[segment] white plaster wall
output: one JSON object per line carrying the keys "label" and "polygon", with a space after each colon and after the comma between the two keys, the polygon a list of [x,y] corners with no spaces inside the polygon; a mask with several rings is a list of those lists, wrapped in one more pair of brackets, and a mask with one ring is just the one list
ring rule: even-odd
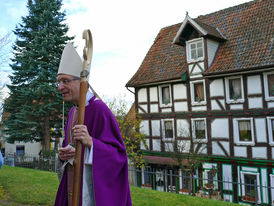
{"label": "white plaster wall", "polygon": [[228,155],[230,155],[230,151],[229,142],[222,141],[219,143],[221,143]]}
{"label": "white plaster wall", "polygon": [[243,105],[241,104],[231,104],[230,107],[231,110],[240,110],[238,109],[242,110],[243,109]]}
{"label": "white plaster wall", "polygon": [[[144,111],[145,111],[146,114],[148,112],[148,105],[147,104],[144,104],[144,105],[137,105],[140,106],[138,107],[138,113],[144,113]],[[142,109],[139,109],[142,108]],[[141,107],[139,108],[139,107]],[[144,109],[142,110],[142,109]],[[145,110],[143,111],[143,110]]]}
{"label": "white plaster wall", "polygon": [[213,81],[210,84],[210,97],[219,96],[224,96],[224,84],[222,79],[217,79]]}
{"label": "white plaster wall", "polygon": [[166,113],[167,112],[171,112],[171,108],[163,108],[162,107],[161,112]]}
{"label": "white plaster wall", "polygon": [[248,105],[250,109],[257,108],[263,108],[263,102],[262,97],[258,97],[254,98],[248,98]]}
{"label": "white plaster wall", "polygon": [[148,136],[149,134],[149,121],[147,120],[142,120],[140,124],[140,132],[145,135]]}
{"label": "white plaster wall", "polygon": [[247,148],[245,147],[234,146],[234,156],[241,157],[247,157]]}
{"label": "white plaster wall", "polygon": [[146,88],[142,88],[138,90],[138,102],[147,102],[147,92]]}
{"label": "white plaster wall", "polygon": [[159,112],[158,104],[150,104],[150,111],[151,113],[155,113]]}
{"label": "white plaster wall", "polygon": [[252,147],[252,157],[256,159],[257,158],[266,159],[267,157],[267,148],[265,147]]}
{"label": "white plaster wall", "polygon": [[38,157],[40,150],[41,152],[42,147],[41,143],[37,142],[26,142],[28,143],[20,142],[17,141],[13,144],[5,143],[5,153],[8,154],[12,154],[16,153],[16,147],[17,145],[21,145],[25,146],[25,155],[32,155],[36,156],[37,155]]}
{"label": "white plaster wall", "polygon": [[152,136],[160,136],[160,120],[151,120],[152,132]]}
{"label": "white plaster wall", "polygon": [[212,39],[207,39],[207,47],[208,53],[207,51],[208,55],[208,63],[209,69],[213,61],[216,54],[217,48],[218,50],[219,43],[216,41],[210,40]]}
{"label": "white plaster wall", "polygon": [[[199,148],[198,154],[207,154],[207,149],[206,144],[203,144],[200,149]],[[194,146],[194,149],[196,149],[197,145],[196,143]]]}
{"label": "white plaster wall", "polygon": [[206,111],[207,107],[206,109],[206,106],[195,106],[197,107],[192,107],[192,111]]}
{"label": "white plaster wall", "polygon": [[149,88],[150,94],[150,102],[153,101],[158,101],[158,97],[157,92],[157,90],[158,92],[157,87],[151,87]]}
{"label": "white plaster wall", "polygon": [[[149,139],[145,139],[145,142],[149,150],[150,146],[150,142]],[[141,146],[139,147],[143,150],[146,150],[146,148],[143,142],[141,142]]]}
{"label": "white plaster wall", "polygon": [[216,101],[217,100],[211,100],[211,110],[221,110],[221,108]]}
{"label": "white plaster wall", "polygon": [[[213,100],[211,100],[211,110],[222,110],[222,109],[217,102],[217,100]],[[225,107],[225,101],[223,99],[219,99],[218,101],[220,102],[223,107],[224,109]]]}
{"label": "white plaster wall", "polygon": [[173,152],[174,150],[173,143],[168,143],[166,142],[164,143],[165,147],[165,151],[168,152]]}
{"label": "white plaster wall", "polygon": [[268,102],[267,104],[268,108],[274,108],[274,102]]}
{"label": "white plaster wall", "polygon": [[188,140],[178,140],[177,143],[180,150],[180,152],[184,153],[188,153],[190,148],[190,141]]}
{"label": "white plaster wall", "polygon": [[213,155],[225,156],[225,154],[221,148],[221,147],[218,146],[220,145],[216,144],[218,143],[213,141],[212,144],[212,151]]}
{"label": "white plaster wall", "polygon": [[222,118],[217,118],[213,120],[211,125],[211,129],[212,137],[215,138],[229,138],[229,123],[228,119]]}
{"label": "white plaster wall", "polygon": [[153,150],[156,151],[161,151],[161,141],[157,139],[158,140],[154,139],[152,141],[153,146]]}
{"label": "white plaster wall", "polygon": [[179,99],[186,99],[187,97],[186,86],[183,84],[175,84],[173,88],[174,88],[174,100]]}
{"label": "white plaster wall", "polygon": [[259,75],[254,75],[256,76],[248,76],[247,79],[247,86],[248,86],[247,88],[248,94],[261,94],[262,92],[261,84],[262,86],[261,80]]}
{"label": "white plaster wall", "polygon": [[183,119],[177,119],[176,124],[177,122],[177,136],[180,137],[190,137],[190,126],[188,121]]}
{"label": "white plaster wall", "polygon": [[175,102],[174,104],[174,108],[175,112],[184,111],[188,111],[188,107],[187,102]]}
{"label": "white plaster wall", "polygon": [[266,125],[266,120],[263,118],[256,118],[255,121],[255,128],[257,140],[257,142],[267,142],[267,138]]}

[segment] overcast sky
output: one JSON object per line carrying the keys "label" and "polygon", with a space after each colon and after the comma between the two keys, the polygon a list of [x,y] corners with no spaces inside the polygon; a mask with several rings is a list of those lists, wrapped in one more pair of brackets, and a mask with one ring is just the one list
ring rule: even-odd
{"label": "overcast sky", "polygon": [[[208,14],[223,9],[250,1],[248,0],[170,0],[69,0],[63,0],[63,8],[66,12],[67,16],[66,22],[70,29],[68,35],[76,35],[75,44],[81,57],[84,41],[81,39],[82,31],[87,28],[91,30],[93,37],[93,57],[91,67],[91,74],[90,83],[100,96],[104,96],[110,98],[120,96],[125,97],[128,101],[133,102],[135,96],[125,88],[125,85],[138,69],[154,40],[161,28],[183,22],[187,11],[191,18],[195,18],[200,15]],[[22,22],[20,17],[28,15],[26,5],[28,0],[0,0],[0,36],[15,29],[15,26]],[[8,82],[9,66],[0,67],[1,83]]]}

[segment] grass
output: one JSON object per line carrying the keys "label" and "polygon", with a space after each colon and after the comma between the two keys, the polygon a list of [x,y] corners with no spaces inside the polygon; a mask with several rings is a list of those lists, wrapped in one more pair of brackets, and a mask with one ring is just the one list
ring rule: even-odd
{"label": "grass", "polygon": [[[55,197],[59,182],[58,182],[56,173],[23,168],[11,167],[7,166],[3,166],[0,172],[0,205],[11,205],[18,206],[23,204],[26,205],[53,205],[54,203]],[[131,191],[133,206],[203,206],[230,206],[237,205],[229,203],[220,201],[216,201],[208,199],[189,196],[171,193],[162,192],[135,187],[131,187]],[[7,204],[8,202],[13,203],[11,204]]]}

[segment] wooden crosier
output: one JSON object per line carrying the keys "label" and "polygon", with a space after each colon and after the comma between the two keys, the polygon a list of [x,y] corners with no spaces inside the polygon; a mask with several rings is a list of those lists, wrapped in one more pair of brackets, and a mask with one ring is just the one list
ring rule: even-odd
{"label": "wooden crosier", "polygon": [[[92,56],[93,47],[92,36],[90,30],[84,30],[83,33],[82,38],[85,39],[85,45],[83,51],[83,57],[84,59],[82,67],[82,71],[80,75],[81,79],[80,86],[79,107],[79,109],[78,124],[83,125],[84,123],[85,109],[86,95],[88,88],[87,76],[89,75],[88,68],[90,67]],[[82,148],[82,144],[80,141],[76,141],[76,147],[74,163],[73,162],[74,168],[73,184],[72,205],[74,206],[78,206],[79,204],[80,191],[81,175],[81,166]]]}

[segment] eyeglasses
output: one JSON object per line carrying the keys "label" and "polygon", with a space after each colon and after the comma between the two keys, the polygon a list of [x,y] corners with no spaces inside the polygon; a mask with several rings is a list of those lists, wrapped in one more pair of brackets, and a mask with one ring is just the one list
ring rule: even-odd
{"label": "eyeglasses", "polygon": [[80,80],[80,78],[74,78],[72,79],[66,79],[58,81],[57,81],[56,85],[57,87],[63,84],[63,85],[67,85],[72,81],[76,80]]}

